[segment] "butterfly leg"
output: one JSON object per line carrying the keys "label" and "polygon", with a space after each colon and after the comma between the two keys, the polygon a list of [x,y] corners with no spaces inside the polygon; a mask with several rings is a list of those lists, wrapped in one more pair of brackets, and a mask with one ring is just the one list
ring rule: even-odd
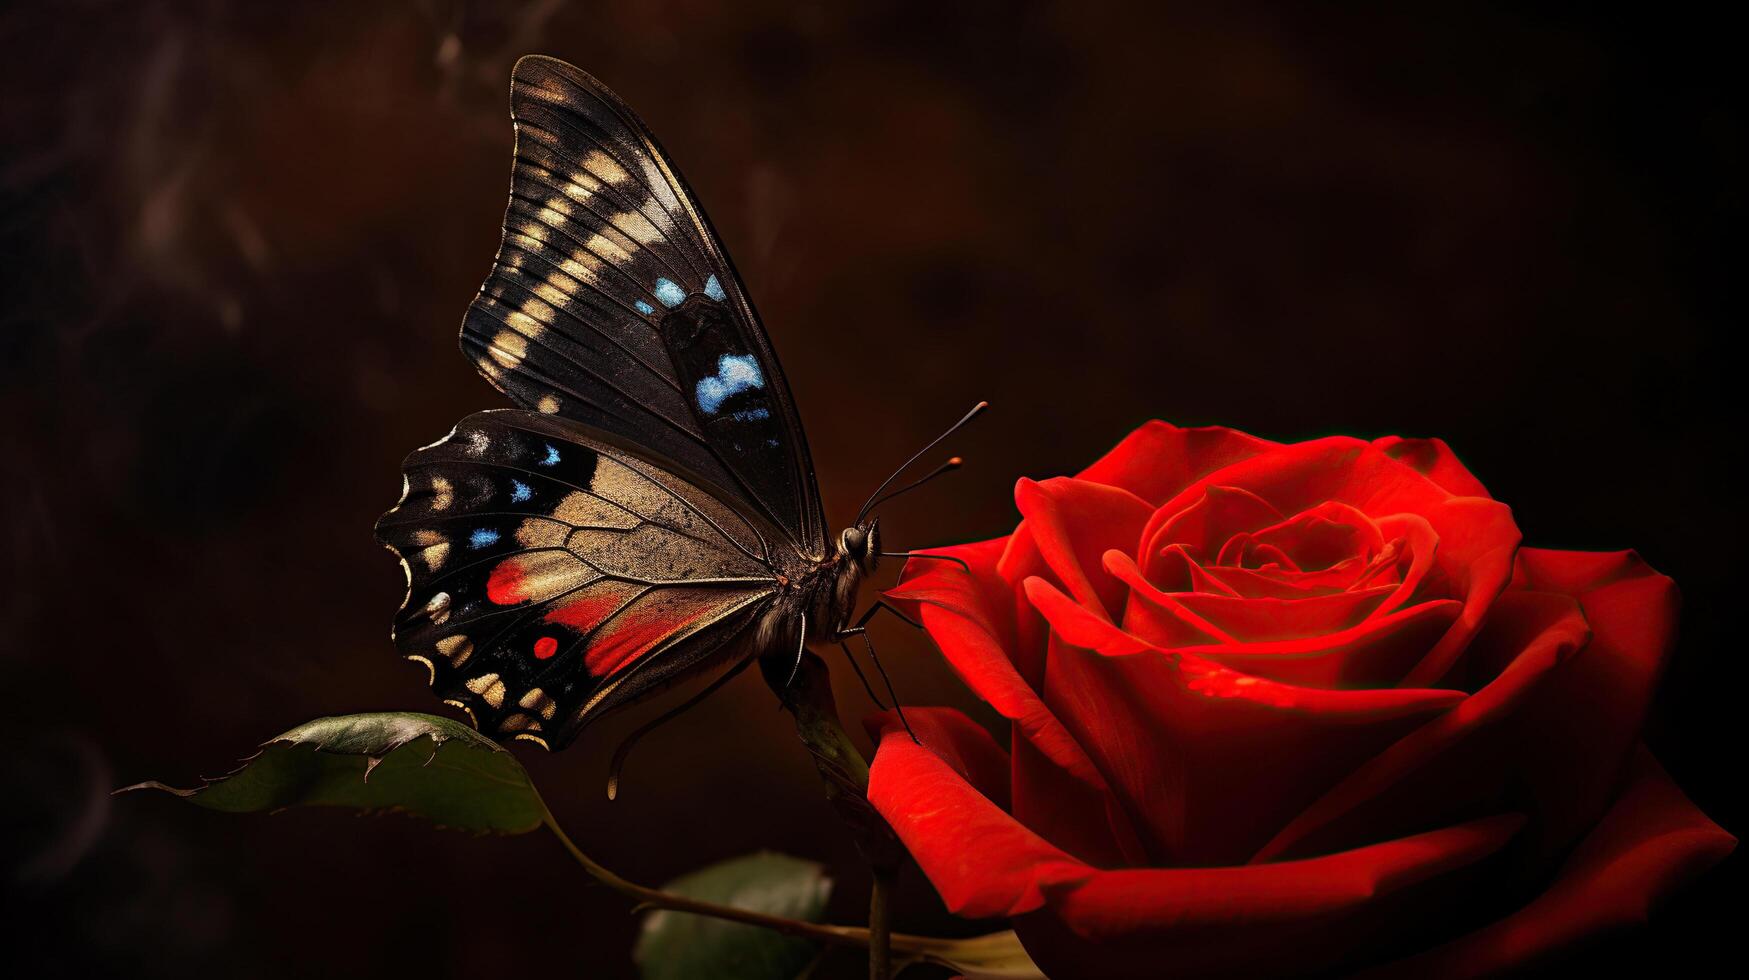
{"label": "butterfly leg", "polygon": [[[870,658],[880,675],[901,721],[914,743],[921,744],[908,722],[894,687],[879,658],[865,624],[880,607],[880,603],[873,607],[859,620],[857,625],[837,630],[833,638],[843,646],[848,657],[850,652],[845,641],[852,636],[861,636]],[[870,697],[885,710],[879,699],[870,691]],[[857,672],[859,677],[864,676],[858,667]],[[864,682],[866,688],[868,683],[865,677]],[[853,667],[856,662],[852,659]]]}
{"label": "butterfly leg", "polygon": [[784,686],[786,690],[793,684],[798,673],[806,650],[807,620],[806,615],[798,617],[799,635],[797,652],[794,664]]}
{"label": "butterfly leg", "polygon": [[874,603],[857,621],[853,630],[843,631],[846,635],[852,635],[863,627],[880,611],[884,609],[907,624],[917,629],[924,629],[923,625],[882,599],[877,599]]}
{"label": "butterfly leg", "polygon": [[879,710],[888,710],[887,706],[875,692],[866,675],[856,659],[847,642],[841,640],[838,644],[844,655],[864,687],[866,694]]}

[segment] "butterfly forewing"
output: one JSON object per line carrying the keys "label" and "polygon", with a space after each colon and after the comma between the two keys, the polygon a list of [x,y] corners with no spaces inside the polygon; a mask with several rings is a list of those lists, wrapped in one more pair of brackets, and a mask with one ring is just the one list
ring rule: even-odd
{"label": "butterfly forewing", "polygon": [[571,419],[613,434],[694,471],[745,509],[761,514],[790,541],[793,551],[817,560],[827,554],[822,511],[803,432],[779,365],[739,279],[684,183],[640,120],[611,92],[586,73],[552,58],[528,57],[517,63],[511,86],[516,149],[502,244],[493,269],[463,322],[462,347],[484,375],[522,407]]}
{"label": "butterfly forewing", "polygon": [[753,622],[779,592],[782,577],[800,574],[805,560],[756,515],[743,515],[706,481],[563,418],[503,409],[470,416],[446,438],[406,459],[404,500],[378,523],[378,536],[402,558],[410,588],[393,633],[403,655],[429,665],[433,686],[445,699],[466,708],[481,729],[563,747],[592,717],[706,663]]}

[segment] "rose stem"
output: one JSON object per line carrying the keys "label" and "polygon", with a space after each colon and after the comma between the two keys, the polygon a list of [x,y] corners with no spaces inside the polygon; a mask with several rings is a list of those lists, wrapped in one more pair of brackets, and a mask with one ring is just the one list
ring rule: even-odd
{"label": "rose stem", "polygon": [[[878,957],[874,952],[872,930],[858,927],[811,923],[708,902],[645,887],[622,878],[588,857],[569,837],[537,794],[544,824],[566,850],[592,878],[637,902],[634,912],[663,909],[694,914],[761,927],[827,945],[869,950],[872,977],[878,961],[890,970],[892,950],[903,954],[902,965],[923,961],[963,971],[955,953],[970,947],[986,947],[991,940],[1012,940],[1012,934],[993,934],[967,939],[938,938],[899,933],[886,933],[885,951]],[[887,905],[885,896],[871,901],[871,920],[880,918],[884,931]],[[875,873],[876,892],[889,891],[893,869]]]}
{"label": "rose stem", "polygon": [[893,950],[899,940],[890,933],[890,885],[906,853],[888,825],[866,798],[870,768],[840,722],[830,684],[829,670],[818,656],[807,652],[798,664],[783,657],[761,659],[762,674],[793,717],[799,737],[811,755],[822,778],[828,798],[851,833],[853,841],[870,866],[872,877],[869,935],[870,980],[889,980]]}
{"label": "rose stem", "polygon": [[[692,913],[761,927],[831,945],[868,949],[870,944],[870,930],[858,927],[811,923],[694,899],[636,884],[620,877],[588,857],[563,830],[543,804],[543,822],[576,861],[594,878],[610,888],[636,901],[641,909],[650,908]],[[898,935],[891,937],[894,946],[907,953],[920,954],[934,950],[942,941],[919,936]]]}
{"label": "rose stem", "polygon": [[873,868],[869,918],[869,970],[870,980],[888,980],[891,974],[892,936],[890,926],[890,894],[892,874],[891,869]]}

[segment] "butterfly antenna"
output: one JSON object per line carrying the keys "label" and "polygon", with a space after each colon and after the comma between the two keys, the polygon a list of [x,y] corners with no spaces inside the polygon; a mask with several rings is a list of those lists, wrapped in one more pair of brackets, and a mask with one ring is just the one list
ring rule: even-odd
{"label": "butterfly antenna", "polygon": [[861,524],[866,514],[891,484],[907,469],[920,458],[989,407],[988,401],[980,401],[958,421],[912,456],[892,473],[874,492],[858,513],[855,523]]}
{"label": "butterfly antenna", "polygon": [[881,504],[911,491],[940,476],[958,469],[963,465],[963,459],[957,456],[951,458],[921,478],[892,491],[870,502],[866,509],[870,511],[877,509]]}
{"label": "butterfly antenna", "polygon": [[609,801],[616,799],[622,770],[633,747],[647,734],[702,702],[739,674],[752,660],[748,658],[743,660],[688,700],[635,730],[623,739],[611,759],[606,789]]}

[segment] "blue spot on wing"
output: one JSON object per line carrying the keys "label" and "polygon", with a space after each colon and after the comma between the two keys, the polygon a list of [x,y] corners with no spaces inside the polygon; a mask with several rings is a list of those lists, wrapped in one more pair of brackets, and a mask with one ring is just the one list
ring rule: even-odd
{"label": "blue spot on wing", "polygon": [[511,500],[515,503],[523,503],[529,501],[532,497],[532,492],[530,487],[521,481],[513,479],[511,482],[512,486]]}
{"label": "blue spot on wing", "polygon": [[641,313],[645,315],[651,315],[655,312],[654,307],[642,300],[637,300],[634,304],[635,308]]}
{"label": "blue spot on wing", "polygon": [[704,294],[712,300],[720,302],[725,299],[725,293],[716,275],[713,274],[708,277],[704,287]]}
{"label": "blue spot on wing", "polygon": [[735,412],[730,417],[737,421],[753,421],[766,419],[770,417],[769,409],[762,407],[753,409]]}
{"label": "blue spot on wing", "polygon": [[539,466],[549,467],[557,465],[560,461],[560,454],[556,447],[549,444],[545,445],[546,453],[543,459],[538,462]]}
{"label": "blue spot on wing", "polygon": [[764,387],[764,380],[757,360],[751,355],[724,355],[719,358],[717,374],[701,379],[696,386],[696,401],[700,410],[707,414],[713,415],[717,413],[726,399],[741,392]]}
{"label": "blue spot on wing", "polygon": [[500,536],[496,530],[481,528],[473,531],[469,539],[470,547],[474,549],[481,549],[491,546],[499,540]]}
{"label": "blue spot on wing", "polygon": [[656,298],[666,306],[671,308],[679,305],[684,301],[686,293],[676,284],[667,278],[657,278],[653,292]]}

